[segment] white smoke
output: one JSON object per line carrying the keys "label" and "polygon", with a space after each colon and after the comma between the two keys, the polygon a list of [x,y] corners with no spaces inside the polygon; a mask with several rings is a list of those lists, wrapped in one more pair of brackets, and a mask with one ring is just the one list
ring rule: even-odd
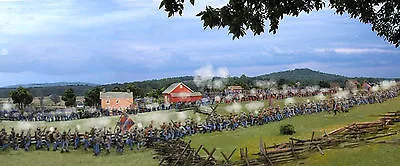
{"label": "white smoke", "polygon": [[242,111],[242,105],[238,103],[235,103],[231,105],[225,107],[226,111],[232,113],[237,113]]}
{"label": "white smoke", "polygon": [[251,89],[250,92],[251,95],[254,96],[258,93],[257,92],[256,89]]}
{"label": "white smoke", "polygon": [[255,83],[256,86],[260,88],[270,88],[275,86],[276,84],[276,82],[274,81],[268,81],[256,80]]}
{"label": "white smoke", "polygon": [[202,118],[197,114],[196,115],[196,120],[198,123],[201,122]]}
{"label": "white smoke", "polygon": [[315,96],[316,100],[321,101],[321,100],[325,100],[327,98],[321,93],[319,93],[319,94]]}
{"label": "white smoke", "polygon": [[254,111],[262,109],[264,107],[264,103],[262,102],[251,102],[247,104],[245,104],[245,108],[249,111]]}
{"label": "white smoke", "polygon": [[167,123],[171,121],[173,118],[174,117],[178,117],[177,112],[168,111],[165,111],[161,112],[156,112],[142,113],[138,114],[133,117],[136,124],[137,123],[142,123],[142,125],[147,125],[151,123],[153,121],[157,127],[158,124],[159,125],[160,125],[165,122]]}
{"label": "white smoke", "polygon": [[10,111],[14,108],[14,104],[6,103],[4,103],[2,107],[2,110],[9,111]]}
{"label": "white smoke", "polygon": [[285,105],[289,105],[297,103],[296,102],[296,100],[295,99],[290,97],[291,98],[286,98],[284,101]]}
{"label": "white smoke", "polygon": [[221,97],[219,96],[215,96],[214,100],[216,101],[214,102],[221,102]]}
{"label": "white smoke", "polygon": [[31,130],[35,128],[35,124],[34,126],[33,122],[27,122],[19,121],[16,126],[16,129],[22,131],[26,131],[30,129],[31,129]]}
{"label": "white smoke", "polygon": [[371,89],[372,92],[375,92],[380,90],[380,86],[378,85],[374,85]]}
{"label": "white smoke", "polygon": [[109,126],[112,122],[110,118],[106,117],[102,117],[104,118],[89,119],[82,124],[82,126],[84,129],[97,128],[101,128]]}
{"label": "white smoke", "polygon": [[214,76],[215,77],[225,78],[229,76],[229,72],[227,68],[218,68],[215,72],[212,65],[207,65],[207,66],[199,68],[200,69],[195,70],[195,74],[194,81],[197,87],[205,87],[217,89],[221,89],[225,87],[224,79],[217,79],[213,80]]}
{"label": "white smoke", "polygon": [[143,124],[139,122],[137,125],[138,129],[143,129]]}
{"label": "white smoke", "polygon": [[213,88],[216,89],[223,89],[225,86],[224,81],[221,79],[217,79],[213,81]]}
{"label": "white smoke", "polygon": [[[157,103],[150,103],[152,104],[147,104],[146,107],[147,109],[151,109],[156,108],[160,105]],[[181,93],[177,94],[180,95],[181,95]],[[182,95],[184,95],[183,92]]]}
{"label": "white smoke", "polygon": [[178,117],[178,120],[182,122],[183,121],[185,121],[188,117],[188,113],[186,112],[178,112],[177,115],[178,113],[177,119]]}
{"label": "white smoke", "polygon": [[334,95],[335,98],[339,98],[340,99],[344,98],[348,98],[348,97],[350,93],[348,90],[345,90],[339,89],[339,91],[335,94]]}
{"label": "white smoke", "polygon": [[358,94],[358,90],[356,89],[351,91],[353,95],[357,95]]}
{"label": "white smoke", "polygon": [[381,82],[380,83],[380,87],[384,90],[386,90],[394,86],[396,86],[396,81],[391,81],[385,80]]}

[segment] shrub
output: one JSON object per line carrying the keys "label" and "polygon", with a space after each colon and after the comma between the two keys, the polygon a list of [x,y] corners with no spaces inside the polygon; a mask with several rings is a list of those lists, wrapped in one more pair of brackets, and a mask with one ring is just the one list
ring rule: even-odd
{"label": "shrub", "polygon": [[285,135],[291,135],[295,133],[296,132],[294,126],[290,124],[286,124],[288,125],[282,125],[280,128],[280,134]]}

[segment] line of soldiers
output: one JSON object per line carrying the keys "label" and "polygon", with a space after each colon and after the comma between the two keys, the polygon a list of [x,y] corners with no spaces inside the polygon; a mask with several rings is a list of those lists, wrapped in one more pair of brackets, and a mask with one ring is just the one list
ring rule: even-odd
{"label": "line of soldiers", "polygon": [[25,151],[29,151],[32,142],[35,144],[35,150],[43,149],[49,151],[51,150],[51,144],[53,152],[60,150],[61,153],[70,152],[69,147],[72,141],[73,149],[76,150],[82,146],[84,150],[88,150],[89,148],[93,148],[94,155],[99,155],[102,148],[109,154],[111,149],[114,144],[117,152],[123,152],[125,144],[129,147],[132,151],[135,144],[138,151],[141,146],[145,145],[145,141],[143,131],[135,128],[126,132],[122,132],[118,127],[115,132],[111,132],[111,128],[107,129],[100,129],[92,128],[90,132],[86,131],[84,134],[80,134],[76,129],[72,134],[70,130],[61,132],[56,128],[52,131],[45,129],[37,128],[32,137],[30,128],[27,132],[22,131],[18,134],[12,127],[10,133],[7,133],[5,129],[3,128],[0,133],[0,145],[3,151],[9,148],[16,150],[22,147]]}
{"label": "line of soldiers", "polygon": [[112,132],[111,128],[107,128],[100,129],[94,128],[81,134],[76,130],[71,133],[71,130],[61,132],[56,128],[52,130],[37,128],[32,137],[30,128],[28,131],[19,133],[12,128],[9,134],[3,128],[0,133],[0,145],[3,151],[9,148],[16,150],[20,147],[27,151],[33,142],[36,150],[44,149],[49,151],[53,144],[52,151],[58,151],[60,147],[61,153],[69,151],[70,142],[72,142],[75,150],[82,146],[85,151],[92,147],[94,155],[99,155],[101,150],[105,150],[106,154],[110,153],[110,149],[115,146],[117,152],[122,153],[127,145],[132,151],[134,146],[138,149],[143,146],[149,145],[156,141],[174,139],[178,139],[188,135],[226,130],[234,130],[240,127],[246,128],[247,126],[261,125],[291,117],[301,115],[322,112],[347,112],[351,107],[363,104],[369,104],[380,103],[390,98],[398,97],[400,88],[395,87],[388,90],[354,96],[344,99],[332,99],[325,101],[313,102],[286,106],[282,109],[278,107],[272,108],[267,108],[257,113],[249,113],[231,114],[227,116],[220,115],[215,113],[210,116],[203,122],[198,123],[192,119],[188,119],[183,122],[176,122],[162,123],[159,128],[155,127],[153,122],[148,126],[141,129],[134,127],[127,131],[116,128]]}

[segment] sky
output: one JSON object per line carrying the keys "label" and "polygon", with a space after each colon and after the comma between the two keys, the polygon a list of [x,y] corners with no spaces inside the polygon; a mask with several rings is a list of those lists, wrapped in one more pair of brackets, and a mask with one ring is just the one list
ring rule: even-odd
{"label": "sky", "polygon": [[400,77],[400,48],[396,48],[371,31],[371,25],[361,23],[347,15],[338,15],[328,8],[309,14],[302,13],[299,17],[285,17],[281,22],[276,35],[267,33],[254,37],[250,31],[246,37],[234,41],[226,29],[203,29],[201,19],[194,16],[208,5],[223,6],[228,0],[199,0],[195,6],[187,5],[183,15],[169,18],[163,10],[158,10],[159,0],[0,0],[0,86],[33,83],[64,82],[88,82],[101,84],[144,80],[189,75],[195,75],[197,70],[211,67],[217,71],[222,70],[232,76],[246,75],[251,76],[298,68],[308,68],[324,72],[350,76],[388,77]]}

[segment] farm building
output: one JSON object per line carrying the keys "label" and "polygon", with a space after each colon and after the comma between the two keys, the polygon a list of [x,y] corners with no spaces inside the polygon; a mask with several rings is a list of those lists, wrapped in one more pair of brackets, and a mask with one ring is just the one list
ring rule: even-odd
{"label": "farm building", "polygon": [[101,106],[103,109],[116,110],[120,110],[129,109],[133,108],[133,93],[131,92],[100,92]]}
{"label": "farm building", "polygon": [[366,81],[364,81],[364,82],[361,87],[363,87],[361,88],[365,91],[370,91],[372,86],[371,85],[371,84]]}
{"label": "farm building", "polygon": [[162,94],[164,95],[164,102],[167,103],[190,102],[192,102],[197,101],[202,99],[202,94],[199,92],[195,92],[192,90],[187,86],[181,82],[180,83],[176,83],[172,84],[165,90],[164,90]]}

